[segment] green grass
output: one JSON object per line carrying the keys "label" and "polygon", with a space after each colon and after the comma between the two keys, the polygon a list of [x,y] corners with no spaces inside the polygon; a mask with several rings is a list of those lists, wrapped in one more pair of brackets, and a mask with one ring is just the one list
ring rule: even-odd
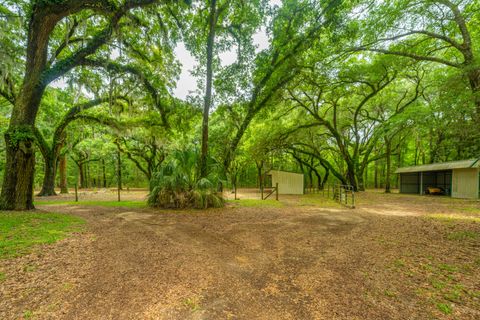
{"label": "green grass", "polygon": [[480,222],[480,218],[476,217],[467,216],[451,214],[430,214],[426,216],[427,218],[443,222],[449,224],[462,221],[467,222]]}
{"label": "green grass", "polygon": [[0,282],[4,281],[6,278],[6,277],[5,273],[1,272],[0,273]]}
{"label": "green grass", "polygon": [[33,204],[38,205],[68,205],[91,206],[115,207],[139,208],[143,208],[147,206],[146,202],[142,201],[119,201],[121,202],[115,201],[92,201],[94,200],[82,201],[80,200],[79,202],[71,201],[37,201]]}
{"label": "green grass", "polygon": [[39,244],[44,244],[53,243],[64,238],[71,232],[79,231],[84,221],[80,218],[73,216],[55,213],[10,212],[0,212],[0,258],[10,258],[29,253],[32,247]]}
{"label": "green grass", "polygon": [[470,239],[475,239],[479,237],[479,233],[478,233],[471,231],[457,231],[449,234],[447,237],[449,240],[453,240],[460,241]]}
{"label": "green grass", "polygon": [[242,199],[238,200],[227,200],[227,202],[234,204],[237,206],[242,207],[283,207],[284,205],[282,202],[271,199],[264,200],[254,199]]}
{"label": "green grass", "polygon": [[452,311],[452,309],[448,304],[444,303],[437,303],[437,305],[436,305],[439,310],[446,315],[450,314]]}

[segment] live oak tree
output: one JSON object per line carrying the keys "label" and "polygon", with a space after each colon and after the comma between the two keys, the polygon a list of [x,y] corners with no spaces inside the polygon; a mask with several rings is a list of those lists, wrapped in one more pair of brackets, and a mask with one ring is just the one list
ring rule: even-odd
{"label": "live oak tree", "polygon": [[[466,0],[390,1],[385,2],[284,0],[278,7],[265,0],[197,0],[189,7],[167,0],[61,0],[9,1],[0,3],[0,133],[6,136],[0,143],[1,175],[3,179],[0,209],[32,209],[32,183],[42,188],[40,195],[54,194],[56,179],[66,191],[66,181],[72,182],[80,170],[81,186],[107,187],[115,181],[119,166],[125,183],[144,186],[178,156],[187,155],[196,162],[194,170],[182,168],[197,178],[209,175],[221,162],[223,177],[234,184],[261,183],[267,169],[276,168],[305,172],[308,184],[320,188],[328,181],[350,184],[360,190],[367,185],[383,186],[387,192],[395,185],[393,171],[399,166],[478,157],[479,148],[479,32],[476,26],[480,21],[479,2]],[[175,57],[175,47],[181,40],[199,64],[194,71],[200,88],[184,102],[172,97],[172,90],[180,73],[181,57]],[[267,37],[261,48],[256,48],[254,38],[265,32]],[[226,64],[224,53],[232,54],[235,60]],[[35,164],[44,166],[44,170],[33,170]]]}
{"label": "live oak tree", "polygon": [[[271,34],[271,42],[270,47],[257,55],[251,75],[249,89],[240,97],[238,105],[241,106],[241,121],[225,151],[224,157],[224,167],[227,171],[244,134],[254,117],[263,109],[278,100],[281,90],[295,77],[301,63],[301,56],[312,43],[320,37],[321,32],[329,28],[333,28],[337,20],[340,5],[339,1],[328,1],[324,3],[313,3],[306,1],[297,1],[285,1],[282,6],[275,12],[269,27]],[[233,111],[233,116],[238,118],[238,112]]]}
{"label": "live oak tree", "polygon": [[[253,58],[254,48],[252,42],[252,37],[255,31],[259,28],[266,5],[266,1],[259,0],[249,1],[237,0],[233,1],[217,0],[194,2],[193,16],[184,35],[185,45],[200,63],[195,73],[203,79],[199,81],[203,90],[202,98],[197,99],[202,101],[203,116],[201,128],[200,153],[198,168],[198,175],[200,179],[207,175],[207,159],[209,155],[209,117],[215,102],[220,103],[225,99],[235,99],[231,91],[242,90],[241,77],[234,80],[233,75],[240,76],[248,74],[250,68],[249,64]],[[222,66],[219,60],[219,55],[231,49],[235,47],[236,61],[227,66]]]}
{"label": "live oak tree", "polygon": [[[64,1],[34,0],[30,2],[21,2],[19,12],[25,15],[26,27],[24,37],[25,47],[24,61],[25,71],[16,91],[14,85],[8,85],[14,82],[4,71],[1,95],[13,104],[9,127],[5,134],[6,148],[6,168],[0,198],[0,209],[33,209],[34,148],[34,125],[41,100],[47,86],[80,65],[84,60],[93,55],[112,39],[117,29],[123,24],[135,22],[135,16],[129,13],[134,9],[164,3],[163,1],[147,0],[128,0],[121,2],[92,0]],[[89,34],[78,32],[77,18],[89,21],[87,29]],[[62,34],[58,42],[53,39],[55,34]]]}
{"label": "live oak tree", "polygon": [[[416,2],[408,0],[385,2],[371,8],[365,18],[360,20],[365,27],[358,30],[363,33],[362,46],[357,49],[410,58],[417,61],[433,63],[456,69],[464,76],[472,93],[472,98],[476,106],[477,126],[480,119],[480,58],[479,54],[480,35],[478,31],[480,3],[477,1],[431,0]],[[362,3],[359,7],[366,7],[368,3]]]}
{"label": "live oak tree", "polygon": [[[87,110],[100,105],[110,103],[114,100],[117,100],[117,97],[104,97],[80,103],[70,108],[55,127],[51,140],[50,144],[38,128],[33,129],[36,141],[44,159],[44,175],[42,188],[38,195],[41,196],[46,196],[55,195],[55,181],[58,163],[62,154],[62,149],[65,144],[67,126],[73,121],[80,119],[86,119],[91,121],[92,118],[88,118],[82,115],[83,111]],[[101,123],[101,118],[97,120]]]}

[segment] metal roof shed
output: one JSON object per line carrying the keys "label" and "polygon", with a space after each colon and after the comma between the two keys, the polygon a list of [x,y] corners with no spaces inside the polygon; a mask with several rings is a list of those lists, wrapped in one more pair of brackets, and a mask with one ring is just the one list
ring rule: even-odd
{"label": "metal roof shed", "polygon": [[424,194],[427,187],[440,187],[445,190],[447,194],[455,198],[466,198],[475,199],[479,198],[480,180],[479,173],[480,159],[473,159],[469,160],[465,160],[406,167],[400,168],[396,171],[400,176],[400,193]]}
{"label": "metal roof shed", "polygon": [[278,190],[279,194],[304,194],[304,175],[302,174],[283,171],[274,170],[270,170],[266,175],[271,177],[271,183],[274,187],[278,182]]}

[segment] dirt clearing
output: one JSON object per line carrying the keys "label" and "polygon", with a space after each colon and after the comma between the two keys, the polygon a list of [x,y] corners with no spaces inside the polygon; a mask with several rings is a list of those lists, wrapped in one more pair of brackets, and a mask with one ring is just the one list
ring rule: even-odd
{"label": "dirt clearing", "polygon": [[[64,204],[39,206],[40,210],[76,215],[87,221],[85,231],[52,245],[40,247],[31,254],[19,258],[0,260],[0,272],[6,275],[0,282],[0,319],[32,318],[42,319],[480,319],[480,203],[442,198],[395,195],[368,192],[358,194],[358,210],[347,209],[324,200],[321,196],[283,197],[282,207],[242,206],[241,202],[229,204],[227,208],[204,211],[161,211],[144,208],[123,208]],[[130,200],[143,198],[137,194]]]}

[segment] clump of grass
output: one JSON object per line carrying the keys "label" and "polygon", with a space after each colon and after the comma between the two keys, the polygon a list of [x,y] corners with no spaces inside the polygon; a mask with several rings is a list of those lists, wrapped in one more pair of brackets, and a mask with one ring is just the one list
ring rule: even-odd
{"label": "clump of grass", "polygon": [[282,202],[271,199],[262,200],[258,199],[241,199],[239,200],[228,200],[229,203],[235,204],[240,207],[283,207],[284,205]]}
{"label": "clump of grass", "polygon": [[394,261],[393,266],[396,268],[401,268],[405,267],[406,264],[404,260],[400,259],[398,259]]}
{"label": "clump of grass", "polygon": [[93,201],[95,200],[81,201],[77,202],[73,201],[36,201],[34,205],[68,205],[91,206],[115,207],[139,208],[143,208],[147,206],[146,202],[140,201]]}
{"label": "clump of grass", "polygon": [[6,274],[2,272],[0,272],[0,282],[4,281],[6,278]]}
{"label": "clump of grass", "polygon": [[194,312],[200,309],[200,304],[199,306],[198,299],[196,298],[188,298],[184,301],[184,305],[189,308],[192,312]]}
{"label": "clump of grass", "polygon": [[397,295],[396,293],[387,289],[384,291],[385,296],[390,297],[396,297]]}
{"label": "clump of grass", "polygon": [[40,244],[53,243],[64,238],[71,232],[79,231],[81,226],[85,221],[77,217],[63,214],[53,213],[12,212],[0,212],[0,258],[10,258],[22,255],[30,252],[31,247]]}
{"label": "clump of grass", "polygon": [[440,310],[443,314],[447,315],[451,313],[452,311],[452,309],[448,304],[444,303],[437,303],[436,305],[438,310]]}
{"label": "clump of grass", "polygon": [[25,319],[31,319],[33,316],[33,312],[30,310],[26,310],[25,312],[24,310],[23,317]]}

